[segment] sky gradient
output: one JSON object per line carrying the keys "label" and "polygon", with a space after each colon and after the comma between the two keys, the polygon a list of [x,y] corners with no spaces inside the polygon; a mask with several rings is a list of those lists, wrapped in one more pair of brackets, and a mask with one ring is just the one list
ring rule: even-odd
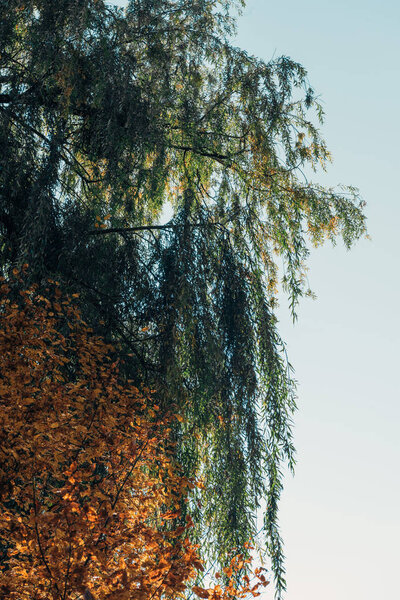
{"label": "sky gradient", "polygon": [[282,297],[279,313],[281,334],[286,341],[298,384],[298,412],[295,419],[295,443],[299,454],[295,478],[287,477],[281,507],[280,520],[285,543],[288,589],[286,600],[373,600],[399,597],[400,527],[399,355],[398,344],[400,330],[399,235],[400,211],[398,180],[399,107],[400,3],[393,1],[373,2],[366,0],[329,1],[287,0],[283,3],[249,0],[241,18],[236,43],[264,60],[286,54],[307,68],[311,84],[321,96],[327,117],[322,131],[335,160],[327,174],[318,174],[313,179],[326,185],[349,184],[357,186],[367,203],[368,228],[372,239],[360,241],[349,253],[339,244],[334,248],[327,246],[311,252],[309,282],[318,300],[304,299],[299,308],[299,321],[292,326],[286,300]]}

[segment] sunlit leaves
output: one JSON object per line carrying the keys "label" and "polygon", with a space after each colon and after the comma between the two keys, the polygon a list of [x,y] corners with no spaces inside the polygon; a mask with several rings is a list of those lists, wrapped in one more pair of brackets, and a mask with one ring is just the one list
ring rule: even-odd
{"label": "sunlit leaves", "polygon": [[153,418],[157,411],[148,391],[139,392],[129,381],[121,381],[112,350],[85,325],[74,302],[62,296],[57,288],[53,296],[46,297],[38,293],[35,287],[20,291],[16,298],[13,290],[3,281],[0,305],[0,450],[1,454],[0,481],[2,508],[0,523],[1,544],[4,554],[2,561],[2,589],[7,598],[78,598],[88,589],[97,597],[154,598],[183,591],[187,581],[194,575],[197,556],[195,549],[182,537],[185,527],[162,528],[162,523],[179,518],[179,511],[168,509],[184,497],[189,482],[179,474],[171,462],[171,444],[168,439],[170,429],[167,420]]}
{"label": "sunlit leaves", "polygon": [[[10,599],[67,600],[101,598],[133,600],[182,597],[196,574],[205,570],[196,548],[187,539],[187,530],[192,524],[190,517],[179,524],[181,503],[186,500],[187,489],[196,485],[182,476],[172,461],[169,421],[165,418],[154,418],[159,410],[148,390],[139,391],[130,381],[121,381],[112,349],[91,331],[83,321],[74,301],[62,295],[58,287],[49,282],[48,296],[39,294],[36,287],[24,289],[16,271],[17,280],[10,285],[3,280],[1,284],[0,315],[0,500],[2,507],[0,518],[0,542],[3,555],[0,567],[2,571],[1,595]],[[254,595],[262,580],[252,586],[249,579],[237,587],[236,575],[243,567],[243,557],[237,557],[226,571],[227,585],[206,589],[194,585],[193,592],[203,598],[218,600]]]}

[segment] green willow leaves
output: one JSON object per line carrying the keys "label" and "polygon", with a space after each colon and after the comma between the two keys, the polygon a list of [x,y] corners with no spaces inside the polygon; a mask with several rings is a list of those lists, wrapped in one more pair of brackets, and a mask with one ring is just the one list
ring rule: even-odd
{"label": "green willow leaves", "polygon": [[290,423],[295,406],[294,386],[273,311],[280,278],[289,297],[293,315],[299,298],[307,291],[305,272],[309,245],[342,237],[347,247],[365,232],[365,218],[356,189],[336,191],[308,182],[303,175],[329,162],[329,153],[316,127],[323,114],[302,66],[284,56],[266,63],[231,45],[234,3],[211,0],[134,0],[124,9],[112,7],[100,0],[26,0],[4,0],[0,30],[0,207],[1,265],[5,273],[11,266],[29,263],[31,278],[40,283],[48,275],[59,278],[70,291],[80,290],[85,318],[119,347],[129,376],[156,389],[162,407],[174,406],[184,419],[176,434],[178,458],[190,474],[204,477],[207,493],[191,500],[197,516],[197,535],[217,560],[255,534],[256,512],[261,500],[266,500],[265,531],[279,594],[284,587],[283,553],[277,522],[277,507],[282,486],[281,465],[295,462]]}

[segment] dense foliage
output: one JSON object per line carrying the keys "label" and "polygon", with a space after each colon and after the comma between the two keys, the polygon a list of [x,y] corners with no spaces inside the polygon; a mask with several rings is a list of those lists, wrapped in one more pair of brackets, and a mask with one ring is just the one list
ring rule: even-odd
{"label": "dense foliage", "polygon": [[308,244],[342,236],[347,247],[364,232],[364,217],[358,195],[352,188],[337,192],[306,181],[302,170],[324,165],[330,156],[314,122],[323,115],[302,67],[285,56],[266,63],[233,46],[229,40],[235,26],[229,11],[234,2],[209,0],[132,0],[124,11],[98,0],[4,0],[0,28],[0,145],[1,149],[0,202],[1,268],[6,274],[13,266],[29,262],[31,278],[41,286],[48,275],[59,278],[70,291],[80,290],[83,315],[97,331],[117,344],[125,360],[126,376],[155,389],[162,414],[174,405],[182,420],[174,431],[178,455],[188,476],[201,475],[208,493],[193,492],[191,503],[199,537],[212,556],[223,557],[233,546],[241,547],[255,530],[255,515],[261,499],[266,500],[265,531],[279,592],[284,586],[281,542],[277,525],[282,461],[294,466],[290,418],[295,407],[293,384],[274,316],[279,263],[293,313],[299,297],[307,291],[305,273]]}
{"label": "dense foliage", "polygon": [[[9,600],[72,600],[81,599],[144,600],[181,597],[195,576],[203,570],[197,547],[190,543],[187,534],[191,522],[179,525],[180,506],[196,483],[185,478],[174,463],[168,420],[156,418],[159,407],[152,400],[150,392],[143,394],[129,381],[121,380],[113,349],[92,332],[82,320],[75,300],[64,297],[51,281],[45,297],[38,293],[37,286],[16,291],[15,280],[12,285],[2,282],[0,308],[0,547],[2,553],[0,595]],[[235,572],[243,566],[243,557],[236,557],[226,569],[226,585],[209,588],[194,586],[193,590],[199,597],[215,600],[259,595],[258,587],[267,583],[259,569],[253,584],[248,578],[240,588],[236,585]]]}

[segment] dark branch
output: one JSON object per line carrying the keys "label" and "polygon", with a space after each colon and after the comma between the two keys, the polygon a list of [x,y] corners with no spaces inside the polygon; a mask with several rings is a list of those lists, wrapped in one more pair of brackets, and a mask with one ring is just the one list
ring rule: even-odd
{"label": "dark branch", "polygon": [[90,230],[88,235],[99,235],[113,233],[118,233],[122,234],[131,232],[132,233],[139,231],[154,230],[158,230],[173,229],[177,227],[176,225],[166,224],[164,225],[147,225],[131,227],[119,227],[103,229],[99,228],[99,229]]}
{"label": "dark branch", "polygon": [[[131,227],[118,227],[103,229],[102,228],[91,230],[87,233],[90,235],[102,235],[112,233],[117,233],[121,234],[128,233],[134,233],[139,231],[143,231],[176,229],[184,225],[172,224],[168,223],[163,225],[147,225]],[[222,224],[215,222],[213,223],[199,223],[187,224],[191,227],[199,228],[203,227],[218,226]]]}

